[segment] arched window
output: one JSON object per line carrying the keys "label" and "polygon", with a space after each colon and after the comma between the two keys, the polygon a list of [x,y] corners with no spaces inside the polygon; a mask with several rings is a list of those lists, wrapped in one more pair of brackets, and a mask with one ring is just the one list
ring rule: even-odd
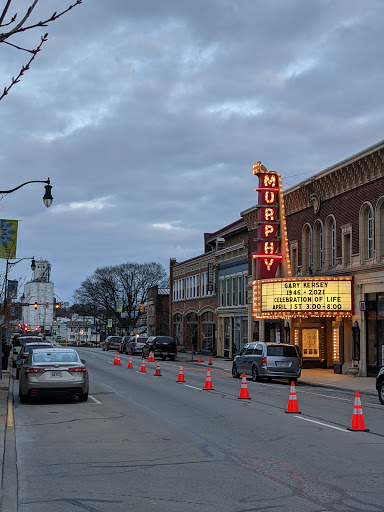
{"label": "arched window", "polygon": [[384,196],[379,199],[376,206],[375,219],[375,238],[376,242],[375,246],[376,250],[376,259],[379,263],[384,257]]}
{"label": "arched window", "polygon": [[360,210],[359,225],[359,242],[360,262],[363,263],[374,258],[374,228],[373,209],[371,204],[367,202],[363,204]]}
{"label": "arched window", "polygon": [[324,249],[324,254],[325,268],[334,267],[336,263],[336,222],[334,217],[331,215],[326,219],[325,226]]}
{"label": "arched window", "polygon": [[312,230],[310,224],[306,224],[303,228],[302,235],[302,273],[305,274],[312,272]]}
{"label": "arched window", "polygon": [[320,220],[317,220],[314,226],[313,235],[313,267],[314,271],[321,271],[323,267],[323,260],[324,262],[323,253],[323,228],[322,224]]}

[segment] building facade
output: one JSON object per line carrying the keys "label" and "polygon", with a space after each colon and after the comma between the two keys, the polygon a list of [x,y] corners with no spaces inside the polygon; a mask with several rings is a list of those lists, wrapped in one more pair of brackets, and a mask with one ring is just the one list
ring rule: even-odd
{"label": "building facade", "polygon": [[384,149],[383,141],[333,166],[305,181],[285,191],[284,194],[292,276],[353,276],[353,310],[351,318],[328,317],[313,319],[295,319],[290,325],[293,338],[303,347],[303,335],[312,338],[313,350],[303,354],[304,361],[313,366],[333,367],[336,372],[344,373],[355,367],[361,376],[376,375],[379,368],[384,364]]}
{"label": "building facade", "polygon": [[52,329],[54,313],[54,285],[50,280],[50,272],[51,266],[48,261],[36,261],[36,267],[34,271],[32,280],[24,285],[23,295],[21,298],[21,302],[27,305],[22,306],[21,316],[21,320],[25,330],[40,332],[49,335]]}

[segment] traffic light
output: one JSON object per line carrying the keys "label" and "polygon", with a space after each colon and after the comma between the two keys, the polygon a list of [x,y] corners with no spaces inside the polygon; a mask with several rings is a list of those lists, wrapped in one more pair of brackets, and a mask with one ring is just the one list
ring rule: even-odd
{"label": "traffic light", "polygon": [[142,313],[144,312],[144,306],[145,305],[141,304],[139,309],[141,314]]}
{"label": "traffic light", "polygon": [[60,304],[58,303],[55,304],[55,309],[59,309],[60,308]]}
{"label": "traffic light", "polygon": [[36,310],[38,307],[38,305],[36,301],[34,304],[34,309]]}

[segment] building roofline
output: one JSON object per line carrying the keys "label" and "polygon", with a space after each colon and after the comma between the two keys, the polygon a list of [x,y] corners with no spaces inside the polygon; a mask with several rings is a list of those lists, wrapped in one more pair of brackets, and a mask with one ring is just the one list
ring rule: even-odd
{"label": "building roofline", "polygon": [[319,179],[340,169],[341,168],[351,164],[356,161],[367,156],[373,152],[384,148],[384,140],[381,141],[335,164],[331,166],[303,181],[289,188],[284,191],[283,196],[291,193],[306,186]]}

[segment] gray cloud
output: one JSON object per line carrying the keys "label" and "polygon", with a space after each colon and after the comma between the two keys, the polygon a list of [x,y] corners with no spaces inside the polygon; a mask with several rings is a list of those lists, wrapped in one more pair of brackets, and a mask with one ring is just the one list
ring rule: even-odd
{"label": "gray cloud", "polygon": [[[18,248],[18,257],[33,255],[51,260],[56,292],[64,300],[70,300],[74,290],[96,267],[128,261],[158,261],[167,268],[170,256],[182,260],[202,252],[204,231],[213,231],[239,218],[240,212],[255,203],[252,164],[258,160],[281,173],[286,188],[382,139],[383,126],[381,49],[383,45],[382,24],[383,5],[379,0],[350,0],[310,2],[303,0],[257,2],[253,0],[131,0],[84,0],[83,4],[48,28],[49,38],[30,70],[0,104],[1,126],[0,159],[5,190],[32,179],[52,178],[54,203],[48,211],[41,205],[42,185],[29,185],[1,201],[2,217],[21,219]],[[26,61],[26,55],[2,44],[0,66],[3,88]],[[36,19],[61,8],[62,1],[40,2]],[[17,39],[16,44],[37,45],[41,34],[30,31]]]}

